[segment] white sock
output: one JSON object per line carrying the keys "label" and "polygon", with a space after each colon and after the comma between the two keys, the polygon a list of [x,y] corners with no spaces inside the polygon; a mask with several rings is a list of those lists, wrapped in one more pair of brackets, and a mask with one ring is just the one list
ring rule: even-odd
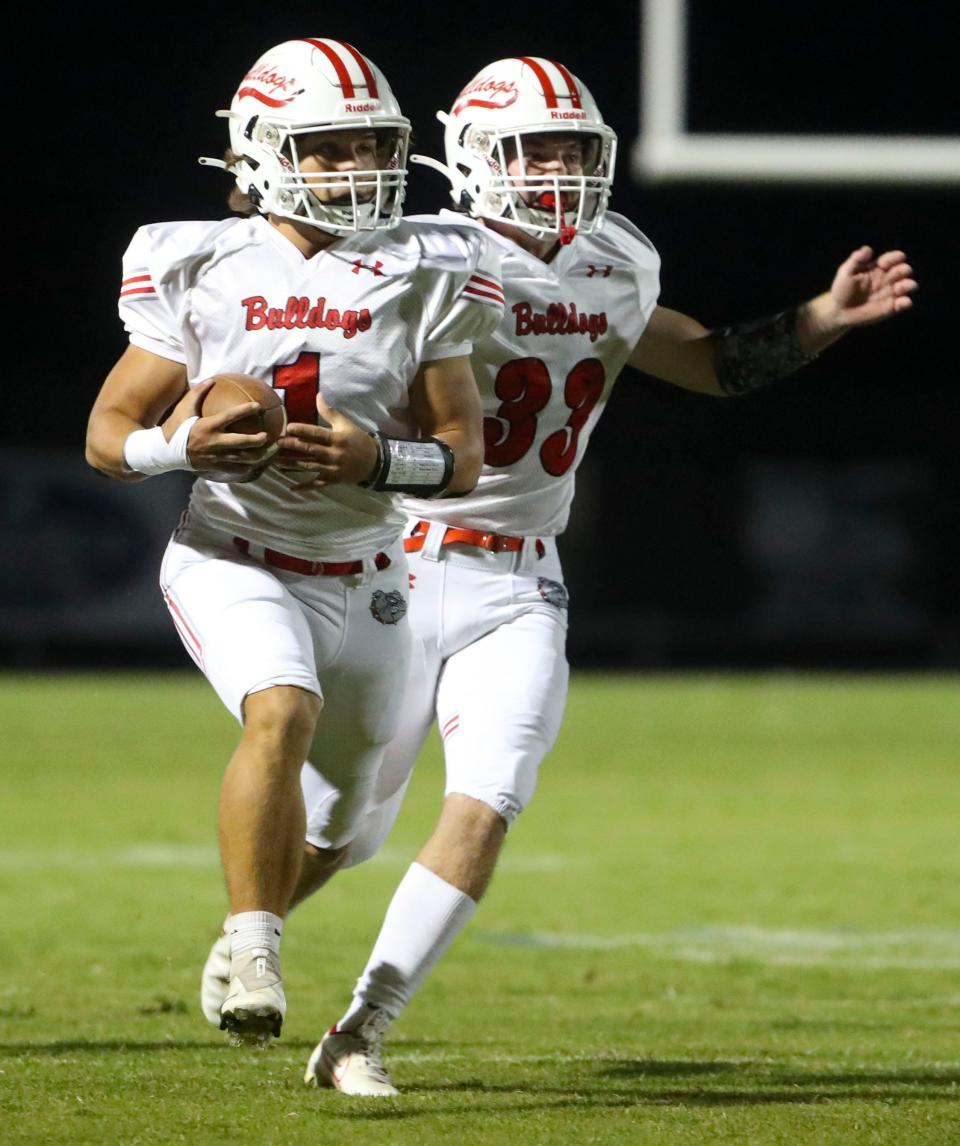
{"label": "white sock", "polygon": [[231,956],[254,948],[265,949],[278,955],[283,924],[282,918],[268,912],[251,911],[239,913],[229,916],[224,925],[225,932],[229,935]]}
{"label": "white sock", "polygon": [[337,1029],[349,1029],[363,1019],[369,1006],[379,1009],[395,1019],[432,968],[473,915],[477,905],[474,900],[422,865],[413,862],[399,885],[390,903],[379,935],[367,964],[357,984],[351,1006],[337,1025]]}

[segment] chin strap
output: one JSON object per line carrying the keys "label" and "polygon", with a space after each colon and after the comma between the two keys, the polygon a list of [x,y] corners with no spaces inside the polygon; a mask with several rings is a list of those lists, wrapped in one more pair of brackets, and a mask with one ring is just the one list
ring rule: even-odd
{"label": "chin strap", "polygon": [[458,203],[462,193],[466,186],[466,180],[460,172],[449,167],[445,164],[429,156],[414,154],[409,156],[409,162],[430,168],[438,172],[446,178],[451,185],[451,195]]}
{"label": "chin strap", "polygon": [[411,154],[409,158],[410,162],[419,164],[433,169],[439,172],[452,181],[459,173],[454,172],[444,164],[430,156],[415,154]]}
{"label": "chin strap", "polygon": [[[456,168],[452,168],[430,156],[415,154],[409,156],[409,162],[428,167],[440,173],[450,183],[450,195],[456,205],[462,204],[464,194],[467,190],[467,181],[463,173]],[[451,117],[445,112],[441,110],[436,112],[436,119],[446,127],[449,123]],[[471,202],[474,197],[470,195]]]}
{"label": "chin strap", "polygon": [[[204,156],[198,157],[198,163],[201,165],[214,167],[229,171],[231,170],[224,160]],[[222,109],[215,112],[215,117],[228,119],[235,118],[235,114],[228,110]]]}

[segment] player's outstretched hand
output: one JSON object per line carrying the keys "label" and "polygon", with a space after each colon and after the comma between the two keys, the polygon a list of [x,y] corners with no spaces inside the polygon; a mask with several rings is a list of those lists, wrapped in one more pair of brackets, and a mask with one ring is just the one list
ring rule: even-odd
{"label": "player's outstretched hand", "polygon": [[279,469],[295,471],[300,474],[312,474],[312,480],[300,481],[300,485],[321,486],[335,484],[357,484],[369,479],[376,465],[378,454],[376,443],[369,433],[358,426],[345,415],[327,405],[322,394],[318,393],[316,401],[319,415],[326,424],[321,426],[289,422],[285,434],[278,440],[279,450],[275,464]]}
{"label": "player's outstretched hand", "polygon": [[904,251],[887,251],[875,257],[872,247],[862,246],[853,252],[839,267],[830,289],[830,295],[837,312],[836,319],[837,325],[846,328],[867,325],[881,321],[910,309],[913,304],[910,296],[918,286]]}
{"label": "player's outstretched hand", "polygon": [[244,403],[208,417],[199,416],[204,397],[213,384],[212,380],[189,390],[175,407],[162,426],[168,441],[180,424],[188,418],[198,414],[198,420],[191,428],[187,445],[187,454],[194,469],[199,473],[216,471],[221,474],[230,474],[242,477],[263,466],[276,452],[276,445],[269,445],[267,433],[231,433],[227,428],[232,423],[258,410],[258,403]]}

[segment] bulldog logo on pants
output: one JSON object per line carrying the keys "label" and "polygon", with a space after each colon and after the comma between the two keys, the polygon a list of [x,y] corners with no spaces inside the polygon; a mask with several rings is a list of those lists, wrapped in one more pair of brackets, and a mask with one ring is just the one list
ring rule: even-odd
{"label": "bulldog logo on pants", "polygon": [[372,593],[370,605],[370,612],[379,623],[387,625],[397,624],[407,611],[407,602],[399,591],[395,590],[387,592],[377,590]]}
{"label": "bulldog logo on pants", "polygon": [[537,582],[538,591],[544,600],[560,609],[568,609],[568,594],[565,586],[548,578],[538,577]]}

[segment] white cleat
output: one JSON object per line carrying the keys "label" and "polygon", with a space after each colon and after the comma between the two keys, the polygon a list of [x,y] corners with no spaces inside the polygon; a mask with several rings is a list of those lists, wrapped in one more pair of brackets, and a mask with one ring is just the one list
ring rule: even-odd
{"label": "white cleat", "polygon": [[228,992],[220,1011],[220,1027],[228,1032],[231,1045],[256,1045],[265,1047],[273,1036],[279,1038],[286,1009],[286,1001],[280,977],[279,957],[265,948],[254,948],[235,955],[231,961]]}
{"label": "white cleat", "polygon": [[314,1050],[309,1060],[304,1077],[305,1084],[320,1087],[332,1087],[347,1095],[359,1097],[392,1097],[398,1094],[382,1062],[382,1039],[391,1019],[382,1011],[371,1008],[355,1028],[348,1030],[331,1029]]}
{"label": "white cleat", "polygon": [[221,1024],[221,1008],[227,996],[230,984],[230,942],[228,934],[221,934],[211,948],[202,972],[200,998],[202,1012],[207,1021],[218,1028]]}

